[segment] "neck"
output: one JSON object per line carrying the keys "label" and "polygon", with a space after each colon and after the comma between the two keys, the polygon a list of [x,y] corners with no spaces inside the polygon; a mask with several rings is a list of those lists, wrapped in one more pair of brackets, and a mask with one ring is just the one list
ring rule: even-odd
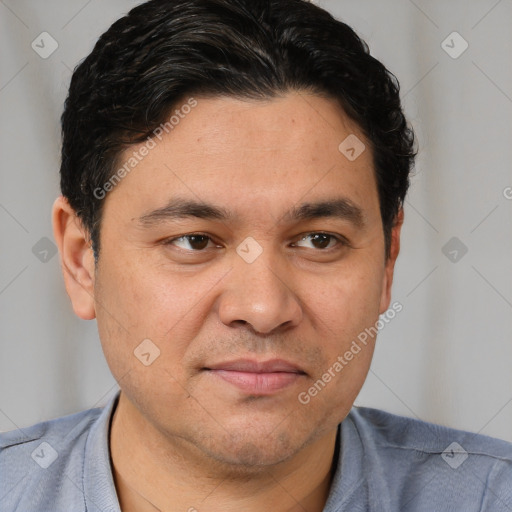
{"label": "neck", "polygon": [[333,471],[333,458],[337,433],[336,429],[305,447],[289,459],[276,465],[255,468],[224,465],[202,453],[185,441],[165,436],[145,420],[122,392],[112,420],[110,435],[110,446],[115,484],[122,512],[184,511],[195,512],[203,510],[225,512],[242,510],[250,512],[268,509],[277,512],[322,512],[329,493]]}

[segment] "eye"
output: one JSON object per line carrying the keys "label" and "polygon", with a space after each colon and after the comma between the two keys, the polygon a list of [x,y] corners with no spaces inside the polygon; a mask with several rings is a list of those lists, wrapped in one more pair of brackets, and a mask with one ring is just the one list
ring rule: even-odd
{"label": "eye", "polygon": [[173,239],[166,240],[164,243],[166,245],[174,245],[182,249],[191,251],[196,252],[200,252],[208,247],[209,242],[213,243],[210,237],[206,235],[198,233],[183,235]]}
{"label": "eye", "polygon": [[[172,245],[184,250],[194,252],[201,252],[210,247],[217,247],[210,236],[199,233],[192,233],[164,241],[164,245]],[[310,248],[326,251],[335,247],[348,245],[348,242],[342,237],[323,232],[309,233],[303,236],[296,242],[291,245],[309,248],[302,243],[310,241]]]}
{"label": "eye", "polygon": [[348,244],[343,238],[327,233],[319,232],[317,233],[310,233],[305,235],[297,242],[292,245],[296,246],[303,247],[305,246],[299,244],[310,239],[314,249],[327,250],[337,246],[338,245],[343,246]]}

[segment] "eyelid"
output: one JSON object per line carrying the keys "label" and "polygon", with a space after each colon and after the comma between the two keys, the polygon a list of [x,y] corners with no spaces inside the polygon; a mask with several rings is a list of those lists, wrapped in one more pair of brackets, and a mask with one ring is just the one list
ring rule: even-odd
{"label": "eyelid", "polygon": [[350,247],[350,243],[348,239],[342,235],[328,232],[326,231],[311,231],[299,235],[296,239],[295,243],[309,236],[314,235],[325,235],[330,237],[334,239],[338,242],[335,246],[327,249],[318,249],[319,252],[327,252],[338,249],[342,247]]}
{"label": "eyelid", "polygon": [[[206,233],[198,232],[190,232],[192,233],[187,233],[177,236],[170,238],[166,238],[160,242],[164,245],[170,245],[174,242],[181,239],[194,236],[202,236],[207,238],[216,245],[219,245],[212,236]],[[184,251],[200,253],[205,251],[205,249],[197,251],[189,250],[190,249],[185,249],[177,248]]]}

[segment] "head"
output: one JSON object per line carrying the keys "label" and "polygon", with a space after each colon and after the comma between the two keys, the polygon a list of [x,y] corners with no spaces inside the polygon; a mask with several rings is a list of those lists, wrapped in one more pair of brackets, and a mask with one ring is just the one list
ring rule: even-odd
{"label": "head", "polygon": [[[179,439],[215,460],[241,465],[266,465],[282,462],[332,430],[346,416],[368,373],[375,339],[370,337],[339,372],[333,366],[366,328],[373,326],[388,307],[410,169],[414,159],[413,134],[402,113],[397,80],[369,51],[352,29],[315,5],[302,0],[154,0],[136,7],[101,36],[91,53],[74,71],[62,119],[63,138],[61,176],[62,196],[54,205],[54,232],[60,250],[66,286],[77,316],[96,320],[107,363],[136,412],[166,438]],[[295,370],[265,382],[266,389],[226,377],[225,366],[238,361],[286,363]],[[332,376],[309,401],[297,398],[328,372]]]}

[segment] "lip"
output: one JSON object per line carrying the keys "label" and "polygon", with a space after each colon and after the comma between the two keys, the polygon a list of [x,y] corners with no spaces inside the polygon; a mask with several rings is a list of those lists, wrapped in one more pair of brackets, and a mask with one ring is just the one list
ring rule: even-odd
{"label": "lip", "polygon": [[209,373],[238,388],[243,391],[252,395],[269,395],[284,389],[292,385],[307,374],[296,365],[281,359],[276,359],[264,361],[257,361],[246,359],[217,363],[202,369]]}
{"label": "lip", "polygon": [[283,359],[275,359],[264,361],[257,361],[249,359],[241,359],[237,360],[229,361],[214,364],[207,367],[204,369],[211,370],[221,370],[254,373],[271,373],[278,372],[301,373],[305,373],[298,366]]}

